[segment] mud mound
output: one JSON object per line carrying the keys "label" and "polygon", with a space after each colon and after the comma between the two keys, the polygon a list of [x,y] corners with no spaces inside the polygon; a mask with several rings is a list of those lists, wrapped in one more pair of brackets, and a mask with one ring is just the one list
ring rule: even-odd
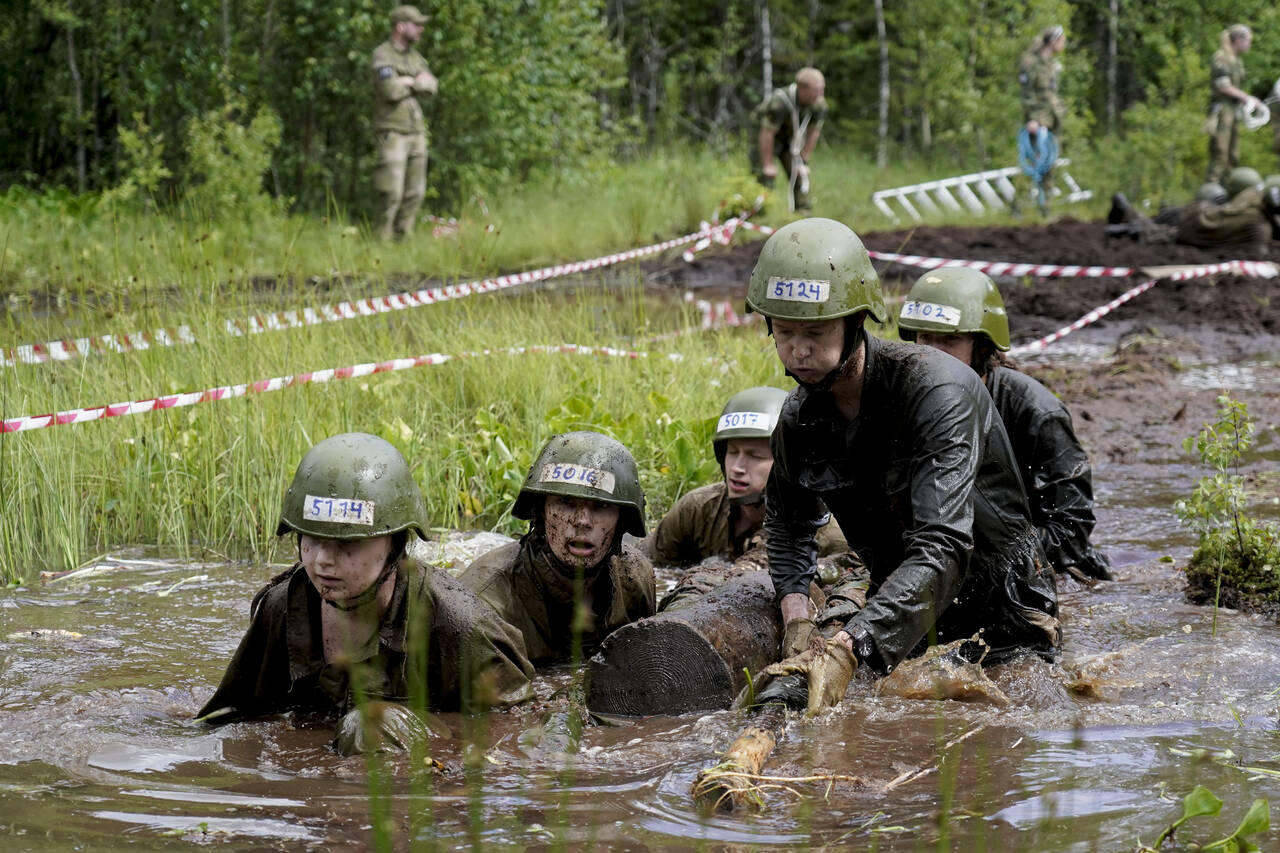
{"label": "mud mound", "polygon": [[[1141,267],[1177,264],[1210,264],[1232,259],[1265,260],[1265,247],[1234,247],[1207,249],[1175,245],[1154,245],[1105,236],[1103,223],[1066,218],[1045,225],[921,227],[861,234],[869,250],[936,257],[1064,265]],[[1226,332],[1280,334],[1280,282],[1241,276],[1223,276],[1179,283],[1166,280],[1105,317],[1099,324],[1142,324],[1157,327],[1205,327]],[[1048,279],[996,277],[1018,338],[1024,340],[1050,332],[1124,293],[1145,278],[1086,278]],[[701,253],[692,264],[679,259],[657,263],[648,268],[646,279],[657,285],[697,290],[710,296],[741,299],[764,240],[740,238],[733,246]],[[921,271],[901,264],[876,264],[889,289],[903,291]]]}

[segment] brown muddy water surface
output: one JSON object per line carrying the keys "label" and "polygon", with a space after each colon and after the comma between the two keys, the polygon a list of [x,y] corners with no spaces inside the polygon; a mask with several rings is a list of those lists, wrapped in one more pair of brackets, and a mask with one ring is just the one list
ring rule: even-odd
{"label": "brown muddy water surface", "polygon": [[[688,795],[696,772],[717,762],[744,722],[729,710],[587,727],[577,737],[552,696],[576,677],[568,668],[540,675],[535,706],[474,720],[446,714],[432,753],[444,770],[431,774],[389,757],[393,847],[744,850],[777,847],[887,850],[1119,851],[1150,842],[1181,813],[1181,798],[1202,783],[1225,801],[1221,816],[1192,820],[1178,832],[1180,843],[1213,841],[1231,833],[1255,797],[1280,805],[1280,625],[1259,617],[1187,604],[1180,570],[1195,543],[1170,510],[1204,472],[1180,445],[1214,414],[1214,397],[1225,388],[1247,401],[1259,424],[1258,442],[1244,469],[1256,491],[1253,513],[1276,520],[1280,444],[1280,348],[1267,286],[1251,283],[1236,316],[1264,315],[1246,334],[1185,303],[1144,317],[1137,306],[1073,337],[1026,366],[1066,400],[1093,461],[1100,522],[1094,539],[1116,564],[1117,581],[1061,590],[1065,638],[1061,664],[1014,667],[994,675],[1011,707],[878,696],[874,680],[861,672],[841,705],[815,718],[792,720],[766,768],[779,777],[839,775],[857,780],[782,782],[757,813],[705,815]],[[98,558],[96,571],[0,593],[0,851],[178,849],[207,843],[226,850],[367,850],[373,843],[368,766],[364,757],[341,758],[331,748],[332,729],[314,721],[280,718],[211,730],[190,720],[216,684],[247,623],[249,601],[273,567],[181,562],[139,549]],[[1052,283],[1052,295],[1075,297],[1070,308],[1019,299],[1005,282],[1015,329],[1070,320],[1107,298],[1094,284]],[[460,566],[496,540],[450,533],[444,557]],[[1280,850],[1280,830],[1254,840],[1264,850]]]}

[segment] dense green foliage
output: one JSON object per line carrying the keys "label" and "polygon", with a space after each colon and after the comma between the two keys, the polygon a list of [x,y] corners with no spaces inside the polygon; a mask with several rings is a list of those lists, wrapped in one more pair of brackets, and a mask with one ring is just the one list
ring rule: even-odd
{"label": "dense green foliage", "polygon": [[1253,442],[1255,427],[1244,403],[1224,394],[1218,398],[1219,418],[1185,441],[1185,448],[1196,453],[1215,473],[1200,480],[1191,497],[1174,505],[1177,515],[1199,535],[1199,543],[1187,568],[1189,597],[1194,600],[1280,616],[1280,528],[1275,523],[1260,521],[1247,515],[1249,496],[1244,477],[1239,473],[1239,463]]}
{"label": "dense green foliage", "polygon": [[[737,158],[748,111],[763,93],[766,51],[775,86],[808,63],[825,69],[833,111],[825,139],[872,153],[883,144],[890,164],[917,159],[945,172],[1010,164],[1019,112],[1014,66],[1032,36],[1048,24],[1063,24],[1069,35],[1062,89],[1069,106],[1065,153],[1078,160],[1097,157],[1106,169],[1104,185],[1160,195],[1172,184],[1175,197],[1203,171],[1207,67],[1222,28],[1241,19],[1258,31],[1246,86],[1265,95],[1280,69],[1280,56],[1268,48],[1280,26],[1280,10],[1263,1],[1179,0],[1111,5],[1080,0],[990,0],[980,3],[905,0],[884,4],[885,124],[881,129],[881,49],[874,4],[780,0],[711,4],[686,0],[461,0],[422,6],[433,16],[420,47],[440,78],[440,94],[428,102],[432,159],[428,210],[452,212],[540,171],[570,182],[611,156],[641,147],[692,141]],[[280,134],[264,172],[245,173],[275,196],[319,213],[337,204],[367,212],[371,158],[369,53],[386,36],[389,2],[318,3],[313,0],[201,0],[125,3],[120,0],[17,0],[0,20],[0,97],[7,107],[0,131],[0,185],[107,190],[168,201],[200,182],[204,163],[195,141],[211,115],[244,127],[261,142]],[[1269,132],[1248,135],[1245,158],[1270,172]]]}

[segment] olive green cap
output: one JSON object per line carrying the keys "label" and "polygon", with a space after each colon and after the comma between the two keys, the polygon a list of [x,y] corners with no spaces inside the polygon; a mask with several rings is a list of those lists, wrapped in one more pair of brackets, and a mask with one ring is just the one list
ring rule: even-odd
{"label": "olive green cap", "polygon": [[390,15],[390,20],[393,25],[402,21],[405,21],[420,25],[425,25],[429,20],[428,16],[422,13],[416,6],[410,5],[399,5],[393,9]]}
{"label": "olive green cap", "polygon": [[1233,198],[1245,189],[1263,184],[1263,179],[1257,170],[1249,167],[1238,167],[1229,171],[1225,184],[1228,195]]}
{"label": "olive green cap", "polygon": [[347,433],[321,440],[305,454],[284,497],[277,535],[283,535],[291,530],[316,537],[334,539],[369,539],[410,529],[425,538],[425,507],[422,494],[403,455],[387,441],[365,433]]}
{"label": "olive green cap", "polygon": [[726,404],[717,423],[717,427],[713,437],[713,447],[718,461],[723,469],[728,440],[740,438],[770,438],[788,394],[784,390],[769,386],[756,386],[736,393]]}
{"label": "olive green cap", "polygon": [[622,507],[620,530],[641,537],[646,536],[644,498],[635,460],[627,448],[615,439],[597,432],[577,431],[554,436],[543,448],[531,467],[512,509],[513,517],[525,519],[533,519],[536,496],[554,495],[587,499]]}
{"label": "olive green cap", "polygon": [[1208,182],[1201,185],[1196,195],[1196,199],[1200,201],[1208,201],[1217,204],[1225,203],[1229,199],[1229,195],[1227,191],[1220,183],[1214,182]]}
{"label": "olive green cap", "polygon": [[781,227],[765,243],[750,279],[747,296],[747,309],[777,320],[816,321],[840,318],[866,309],[877,322],[884,323],[888,317],[879,279],[863,243],[853,231],[843,224],[832,219],[808,218]]}
{"label": "olive green cap", "polygon": [[899,313],[899,332],[904,340],[914,341],[919,331],[945,334],[972,333],[986,336],[1000,351],[1010,350],[1010,334],[1007,314],[1001,295],[990,277],[978,270],[960,267],[945,267],[928,272],[918,278],[905,299]]}

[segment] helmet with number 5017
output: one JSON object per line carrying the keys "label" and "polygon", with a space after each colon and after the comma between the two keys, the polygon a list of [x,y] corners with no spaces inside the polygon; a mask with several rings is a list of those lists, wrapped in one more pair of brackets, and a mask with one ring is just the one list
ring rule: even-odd
{"label": "helmet with number 5017", "polygon": [[386,440],[364,433],[346,433],[326,438],[315,445],[304,455],[286,492],[277,529],[277,536],[292,531],[321,538],[338,539],[368,539],[411,529],[425,539],[425,507],[422,494],[403,455]]}
{"label": "helmet with number 5017", "polygon": [[787,396],[787,391],[769,386],[756,386],[739,392],[731,397],[722,411],[713,438],[713,447],[718,463],[723,471],[729,441],[733,439],[750,438],[769,439],[776,424]]}
{"label": "helmet with number 5017", "polygon": [[512,509],[513,517],[532,520],[537,496],[551,495],[582,498],[619,506],[621,510],[619,530],[640,537],[646,536],[643,493],[639,480],[637,466],[632,455],[624,445],[609,436],[589,431],[576,431],[555,436],[545,445],[532,465]]}
{"label": "helmet with number 5017", "polygon": [[947,267],[926,272],[917,279],[905,299],[899,313],[899,331],[903,340],[914,341],[918,332],[946,334],[969,333],[986,336],[1001,352],[1010,350],[1010,335],[1007,313],[1000,293],[989,276],[975,269],[956,267]]}
{"label": "helmet with number 5017", "polygon": [[863,243],[853,231],[838,221],[820,218],[808,218],[787,225],[779,229],[766,241],[749,281],[746,308],[773,320],[820,321],[848,316],[865,310],[879,323],[887,322],[888,316],[879,279]]}

